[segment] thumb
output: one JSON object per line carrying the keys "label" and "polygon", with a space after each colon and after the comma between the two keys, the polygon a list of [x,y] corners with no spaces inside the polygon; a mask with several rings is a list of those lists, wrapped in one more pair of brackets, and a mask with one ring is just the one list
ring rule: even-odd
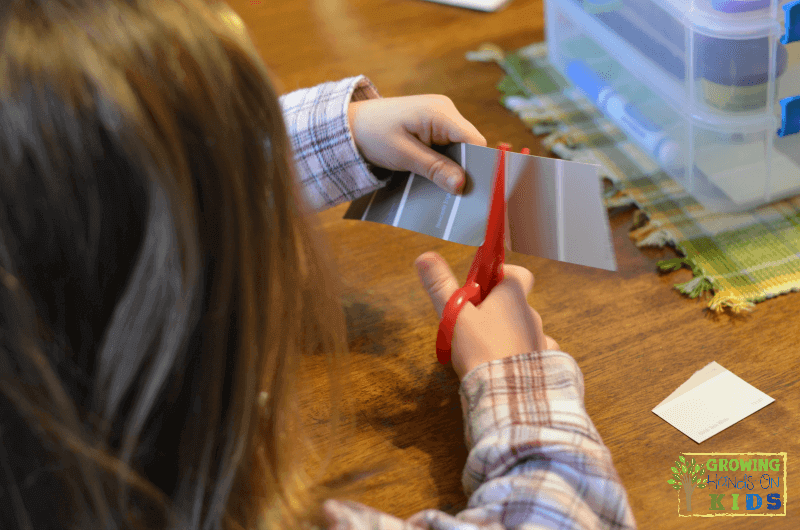
{"label": "thumb", "polygon": [[444,307],[450,298],[459,286],[449,266],[444,259],[438,254],[434,252],[428,252],[418,257],[415,261],[415,265],[417,269],[420,280],[428,293],[439,317],[441,318]]}
{"label": "thumb", "polygon": [[464,169],[458,164],[449,158],[435,151],[414,137],[407,140],[411,145],[407,145],[406,154],[407,169],[432,181],[438,186],[449,193],[454,194],[462,190],[466,181]]}

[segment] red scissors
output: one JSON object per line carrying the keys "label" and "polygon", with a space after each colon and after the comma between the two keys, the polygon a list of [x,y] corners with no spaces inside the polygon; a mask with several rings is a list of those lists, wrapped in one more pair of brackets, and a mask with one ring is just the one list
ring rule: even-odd
{"label": "red scissors", "polygon": [[[484,242],[478,249],[465,284],[454,293],[445,305],[438,331],[436,344],[437,356],[440,363],[447,364],[451,358],[451,345],[456,319],[467,302],[478,305],[485,299],[493,288],[503,280],[503,267],[505,255],[504,241],[505,237],[505,214],[506,210],[505,191],[505,154],[511,146],[502,143],[499,147],[498,159],[492,199]],[[529,154],[528,149],[523,149],[522,154]]]}

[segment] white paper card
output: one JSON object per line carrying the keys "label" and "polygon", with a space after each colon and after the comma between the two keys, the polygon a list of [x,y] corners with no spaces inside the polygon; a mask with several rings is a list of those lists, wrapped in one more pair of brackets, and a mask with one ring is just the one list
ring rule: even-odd
{"label": "white paper card", "polygon": [[426,0],[431,2],[449,5],[487,12],[494,12],[505,6],[510,0]]}
{"label": "white paper card", "polygon": [[698,443],[702,442],[773,402],[775,400],[749,384],[714,361],[694,375],[660,404],[654,408],[653,412]]}

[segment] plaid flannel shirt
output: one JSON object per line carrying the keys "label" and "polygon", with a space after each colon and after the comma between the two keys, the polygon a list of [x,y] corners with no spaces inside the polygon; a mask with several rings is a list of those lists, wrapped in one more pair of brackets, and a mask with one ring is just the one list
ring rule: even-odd
{"label": "plaid flannel shirt", "polygon": [[325,83],[309,89],[301,89],[282,96],[280,100],[293,149],[301,186],[307,201],[314,209],[320,210],[353,200],[384,186],[385,182],[378,179],[371,171],[367,163],[359,154],[349,128],[347,109],[350,102],[381,97],[371,82],[361,76],[336,82]]}
{"label": "plaid flannel shirt", "polygon": [[[636,528],[628,500],[609,453],[585,409],[582,373],[573,358],[564,352],[547,351],[522,355],[482,364],[467,374],[461,383],[466,445],[471,450],[461,479],[469,501],[467,509],[455,516],[433,509],[425,510],[405,521],[357,503],[328,500],[324,506],[332,529],[363,529],[396,530],[409,527],[440,530],[521,528],[532,529],[593,529]],[[357,77],[293,92],[281,98],[301,182],[308,200],[317,210],[355,199],[382,186],[359,154],[349,130],[347,107],[349,101],[380,97],[367,78]]]}

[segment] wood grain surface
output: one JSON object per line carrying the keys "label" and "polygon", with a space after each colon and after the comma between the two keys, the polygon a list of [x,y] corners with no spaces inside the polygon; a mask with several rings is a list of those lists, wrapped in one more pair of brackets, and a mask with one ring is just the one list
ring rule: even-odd
{"label": "wood grain surface", "polygon": [[[612,212],[610,218],[619,271],[608,272],[507,252],[506,262],[525,266],[535,273],[536,284],[528,301],[541,313],[546,332],[577,360],[585,377],[586,408],[612,453],[640,528],[800,528],[793,497],[800,475],[796,457],[800,448],[800,340],[799,294],[785,295],[757,305],[753,313],[740,316],[708,312],[703,300],[690,300],[673,289],[674,284],[692,278],[688,271],[658,274],[655,262],[676,255],[672,249],[637,249],[629,238],[633,211]],[[336,448],[335,469],[346,469],[384,457],[394,464],[381,478],[397,481],[389,486],[377,487],[355,499],[402,518],[431,507],[457,514],[466,504],[460,477],[466,458],[457,379],[451,368],[437,364],[434,345],[438,319],[412,268],[415,257],[431,249],[445,256],[459,279],[465,278],[476,249],[381,225],[342,220],[346,204],[320,214],[344,287],[352,361],[352,385],[346,390],[352,407],[344,427],[349,440]],[[517,118],[500,106],[496,84],[503,75],[497,65],[469,63],[463,55],[488,41],[509,50],[544,40],[543,0],[513,0],[504,11],[488,14],[414,0],[233,0],[230,5],[241,15],[281,92],[360,74],[368,75],[384,97],[431,93],[447,94],[493,146],[505,140],[516,150],[528,146],[535,155],[550,156]],[[677,493],[668,486],[669,467],[680,452],[789,452],[787,517],[678,518]],[[699,445],[650,411],[698,369],[715,360],[777,401]],[[324,361],[310,360],[302,399],[313,429],[324,433],[326,418]]]}

